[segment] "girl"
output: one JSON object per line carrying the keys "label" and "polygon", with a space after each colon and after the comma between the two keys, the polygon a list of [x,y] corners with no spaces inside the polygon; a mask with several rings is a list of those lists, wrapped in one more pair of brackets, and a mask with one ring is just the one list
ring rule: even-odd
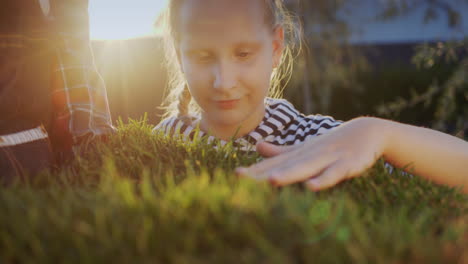
{"label": "girl", "polygon": [[462,186],[464,192],[468,192],[468,173],[466,169],[468,162],[468,143],[455,137],[435,131],[371,117],[360,117],[344,123],[327,116],[315,115],[304,116],[285,100],[266,97],[276,93],[281,78],[290,68],[291,50],[297,36],[297,31],[284,9],[280,0],[169,0],[167,19],[173,50],[172,56],[177,70],[173,83],[174,88],[168,98],[171,103],[167,117],[154,129],[168,134],[181,133],[186,139],[193,138],[196,126],[201,130],[198,136],[209,136],[211,140],[217,138],[223,143],[232,138],[240,148],[255,149],[266,157],[275,156],[247,168],[237,168],[237,174],[269,180],[274,184],[281,185],[304,181],[311,190],[318,190],[330,187],[347,178],[358,176],[381,157],[396,167],[404,167],[411,163],[414,174],[451,186]]}

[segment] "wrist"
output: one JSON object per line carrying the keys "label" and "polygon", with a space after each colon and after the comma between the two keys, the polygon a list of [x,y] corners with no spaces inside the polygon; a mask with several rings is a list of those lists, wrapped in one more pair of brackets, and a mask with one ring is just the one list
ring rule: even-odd
{"label": "wrist", "polygon": [[392,140],[392,135],[394,132],[394,126],[395,122],[375,117],[360,117],[353,120],[354,121],[359,122],[359,126],[363,127],[366,132],[367,130],[366,136],[374,142],[376,155],[379,157],[385,157],[386,153],[388,153],[389,148]]}

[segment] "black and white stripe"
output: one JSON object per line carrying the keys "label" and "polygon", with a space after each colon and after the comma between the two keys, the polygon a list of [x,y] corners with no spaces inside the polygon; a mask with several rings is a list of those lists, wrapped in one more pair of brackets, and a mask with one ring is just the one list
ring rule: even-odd
{"label": "black and white stripe", "polygon": [[[252,131],[243,137],[236,139],[234,144],[244,149],[255,150],[255,144],[260,141],[266,141],[276,145],[292,145],[301,143],[311,138],[325,133],[343,123],[342,121],[338,121],[329,116],[318,115],[304,115],[294,108],[291,103],[284,99],[265,98],[266,113],[260,124]],[[175,117],[171,117],[164,120],[152,130],[157,131],[163,130],[164,134],[171,135],[177,132],[182,135],[187,139],[193,139],[196,130],[193,126],[185,124],[182,120]],[[208,136],[208,142],[215,140],[214,136],[207,135],[204,131],[199,131],[198,137]],[[222,146],[228,142],[220,140]]]}
{"label": "black and white stripe", "polygon": [[[235,140],[234,145],[246,151],[256,151],[255,145],[258,141],[265,141],[277,145],[292,145],[299,144],[309,139],[326,133],[336,127],[344,123],[343,121],[336,120],[329,116],[317,115],[304,115],[294,108],[291,103],[284,99],[265,98],[265,103],[266,111],[263,119],[256,129],[244,136]],[[193,139],[196,134],[197,129],[190,125],[185,124],[182,120],[175,117],[170,117],[160,122],[153,130],[153,132],[161,131],[167,135],[171,135],[178,134],[189,140]],[[208,142],[213,142],[216,138],[198,129],[198,137],[208,136]],[[385,166],[390,173],[394,170],[393,166],[386,162]],[[218,141],[224,146],[227,142],[223,140]],[[412,177],[410,174],[403,172],[404,175],[408,175]]]}

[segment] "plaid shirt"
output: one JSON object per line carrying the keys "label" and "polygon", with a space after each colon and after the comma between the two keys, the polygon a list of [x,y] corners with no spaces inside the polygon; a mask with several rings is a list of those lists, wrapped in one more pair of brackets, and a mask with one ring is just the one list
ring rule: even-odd
{"label": "plaid shirt", "polygon": [[[42,17],[40,12],[28,10],[39,7],[38,2],[34,3],[27,1],[23,1],[23,5],[19,4],[20,0],[7,0],[7,4],[15,8],[20,7],[21,25],[34,25],[34,21],[47,21],[47,30],[32,30],[19,27],[18,19],[11,22],[12,31],[7,28],[0,32],[0,51],[6,53],[12,50],[19,53],[31,46],[47,46],[45,50],[49,53],[52,60],[52,66],[50,70],[50,77],[49,90],[44,92],[50,93],[51,110],[53,114],[48,131],[56,152],[70,152],[73,146],[90,137],[98,137],[115,131],[112,125],[107,98],[105,85],[95,66],[89,39],[87,4],[86,0],[51,1],[52,12],[48,18]],[[27,15],[24,15],[23,11],[27,9]],[[11,19],[15,19],[15,15],[10,15]]]}
{"label": "plaid shirt", "polygon": [[99,136],[107,134],[113,131],[107,97],[105,85],[103,80],[96,69],[89,44],[88,39],[78,36],[66,36],[59,36],[56,52],[55,62],[52,69],[51,90],[54,116],[52,132],[55,138],[60,140],[65,147],[78,143],[85,136]]}

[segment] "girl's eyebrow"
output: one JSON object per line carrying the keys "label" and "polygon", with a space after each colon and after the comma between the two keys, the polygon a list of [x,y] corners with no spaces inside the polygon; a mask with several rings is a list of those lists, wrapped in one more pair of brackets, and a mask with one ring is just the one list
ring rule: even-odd
{"label": "girl's eyebrow", "polygon": [[199,55],[204,54],[210,54],[210,51],[207,49],[198,49],[194,48],[196,49],[188,49],[182,52],[185,54],[189,56]]}
{"label": "girl's eyebrow", "polygon": [[[235,49],[242,48],[258,49],[262,46],[262,42],[250,41],[242,41],[244,42],[239,42],[234,44],[233,46]],[[213,47],[208,47],[200,44],[194,41],[194,42],[189,41],[188,44],[186,51],[191,52],[209,51]]]}
{"label": "girl's eyebrow", "polygon": [[247,47],[255,49],[260,47],[262,44],[259,42],[240,42],[235,45],[237,47]]}

